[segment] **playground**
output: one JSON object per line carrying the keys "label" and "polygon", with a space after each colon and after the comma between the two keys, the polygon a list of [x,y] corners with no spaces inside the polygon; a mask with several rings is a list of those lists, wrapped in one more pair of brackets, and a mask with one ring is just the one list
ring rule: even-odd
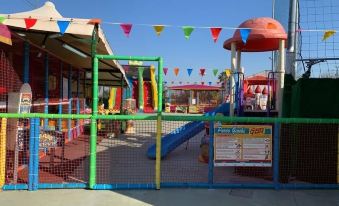
{"label": "playground", "polygon": [[[144,56],[116,55],[107,40],[102,25],[108,23],[95,18],[91,19],[66,18],[61,15],[54,4],[48,1],[41,7],[30,11],[3,15],[1,35],[9,37],[1,39],[0,50],[0,190],[86,189],[96,190],[186,188],[233,189],[339,189],[339,179],[339,78],[311,77],[312,66],[331,61],[339,60],[335,58],[297,59],[298,48],[292,51],[295,43],[290,37],[304,31],[284,26],[276,19],[269,17],[251,18],[239,23],[237,27],[222,27],[232,31],[232,35],[228,35],[219,49],[229,56],[227,68],[221,70],[200,68],[199,73],[200,82],[183,81],[192,76],[192,68],[187,69],[187,76],[179,77],[179,68],[173,68],[174,75],[167,74],[166,59],[160,56]],[[248,53],[272,52],[272,68],[252,75],[247,74],[243,66]],[[118,24],[128,38],[131,32],[132,24]],[[210,27],[213,39],[217,41],[222,28]],[[184,26],[183,30],[187,41],[193,31],[192,27]],[[152,25],[159,37],[165,25]],[[298,75],[298,61],[309,69]],[[213,81],[204,79],[207,71],[214,75]],[[297,6],[296,1],[291,1],[291,5]]]}

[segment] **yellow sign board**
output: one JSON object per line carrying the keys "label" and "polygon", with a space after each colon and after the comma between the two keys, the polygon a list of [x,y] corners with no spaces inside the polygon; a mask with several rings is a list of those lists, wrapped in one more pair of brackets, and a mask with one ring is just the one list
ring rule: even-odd
{"label": "yellow sign board", "polygon": [[214,131],[214,166],[238,166],[245,167],[243,166],[258,167],[272,167],[272,125],[221,125],[215,124]]}

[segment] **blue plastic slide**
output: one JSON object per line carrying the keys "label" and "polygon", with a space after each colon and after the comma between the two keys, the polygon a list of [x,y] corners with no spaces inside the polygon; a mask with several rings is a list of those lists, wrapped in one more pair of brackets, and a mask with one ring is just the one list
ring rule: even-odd
{"label": "blue plastic slide", "polygon": [[[161,158],[163,158],[167,155],[172,151],[185,142],[199,133],[204,130],[204,122],[191,122],[189,123],[184,125],[176,129],[170,133],[162,137],[161,150]],[[224,115],[228,115],[229,113],[229,105],[228,103],[226,104],[222,104],[213,110],[204,114],[204,116],[214,115],[217,113],[223,113]],[[152,159],[155,159],[156,153],[156,145],[154,144],[148,149],[147,154],[147,156]]]}

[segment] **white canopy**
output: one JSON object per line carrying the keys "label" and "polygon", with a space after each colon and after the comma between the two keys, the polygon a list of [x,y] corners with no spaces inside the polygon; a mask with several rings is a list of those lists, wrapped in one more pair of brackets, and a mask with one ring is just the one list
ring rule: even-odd
{"label": "white canopy", "polygon": [[[88,24],[92,19],[65,18],[56,10],[55,5],[51,2],[47,1],[42,7],[30,11],[11,14],[0,14],[0,16],[5,16],[6,20],[2,23],[10,27],[11,31],[32,44],[45,50],[49,53],[77,68],[82,68],[91,71],[92,66],[91,55],[91,43],[94,26],[94,24]],[[99,81],[103,79],[104,85],[108,85],[117,86],[121,85],[121,80],[124,79],[124,86],[128,85],[128,81],[126,78],[125,72],[121,65],[116,61],[101,60],[99,67]],[[99,40],[97,46],[97,54],[104,54],[113,55],[113,52],[105,37],[103,30],[99,26],[97,37]],[[70,21],[70,23],[64,35],[61,35],[59,27],[57,23],[59,20]],[[27,30],[26,29],[24,18],[31,18],[38,19],[34,26]],[[65,48],[65,45],[75,49],[81,53],[85,54],[85,57],[73,52],[69,49]]]}

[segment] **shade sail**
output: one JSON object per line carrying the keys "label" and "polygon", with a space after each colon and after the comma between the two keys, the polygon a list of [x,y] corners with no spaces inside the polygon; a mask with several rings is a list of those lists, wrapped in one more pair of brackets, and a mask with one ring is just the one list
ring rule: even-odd
{"label": "shade sail", "polygon": [[[94,24],[89,23],[92,19],[66,18],[64,17],[58,12],[53,3],[48,1],[41,7],[30,11],[10,14],[0,14],[1,16],[5,16],[6,19],[3,23],[9,27],[13,33],[34,45],[43,49],[60,59],[76,68],[86,69],[90,72],[92,67],[91,52],[91,43]],[[104,70],[100,71],[99,74],[106,76],[106,80],[117,81],[121,82],[122,78],[124,81],[124,86],[129,85],[124,70],[117,60],[100,60],[99,68]],[[99,24],[99,26],[97,37],[98,38],[97,51],[98,54],[113,55],[113,52]],[[57,21],[71,21],[63,36],[60,34],[60,30]],[[32,18],[37,19],[36,24],[27,31],[24,18]],[[66,49],[64,45],[67,45],[85,55],[85,57]]]}

